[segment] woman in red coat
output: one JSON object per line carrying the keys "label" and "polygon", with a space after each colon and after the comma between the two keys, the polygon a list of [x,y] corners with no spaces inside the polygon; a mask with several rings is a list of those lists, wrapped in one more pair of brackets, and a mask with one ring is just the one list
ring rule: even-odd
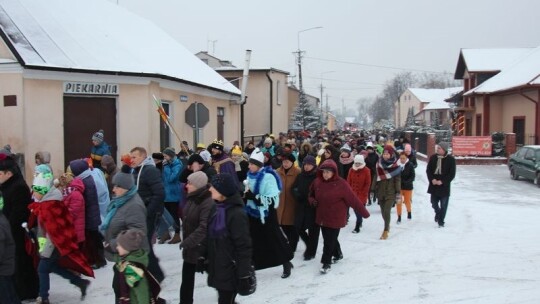
{"label": "woman in red coat", "polygon": [[77,243],[80,249],[85,239],[85,203],[84,199],[83,194],[85,188],[82,180],[78,179],[74,179],[72,174],[66,173],[61,178],[61,185],[65,185],[62,190],[62,194],[64,198],[63,201],[72,216],[73,220],[73,224],[77,238]]}
{"label": "woman in red coat", "polygon": [[[364,206],[367,204],[371,183],[371,171],[366,165],[363,155],[356,155],[354,158],[354,162],[349,172],[347,177],[347,181],[356,195],[360,201]],[[362,217],[360,213],[355,212],[356,216],[356,224],[353,233],[359,233],[362,226]]]}
{"label": "woman in red coat", "polygon": [[351,207],[365,218],[369,218],[370,214],[354,193],[348,183],[338,175],[337,163],[330,159],[322,163],[318,172],[317,177],[311,186],[309,200],[310,204],[317,206],[316,217],[316,222],[321,228],[324,242],[323,253],[321,260],[323,266],[320,273],[327,273],[331,267],[332,259],[334,263],[343,258],[338,238],[340,229],[346,226],[347,220],[347,209]]}

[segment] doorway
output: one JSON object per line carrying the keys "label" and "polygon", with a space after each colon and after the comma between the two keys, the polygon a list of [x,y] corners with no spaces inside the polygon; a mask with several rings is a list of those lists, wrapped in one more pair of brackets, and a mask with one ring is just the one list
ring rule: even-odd
{"label": "doorway", "polygon": [[219,140],[223,140],[224,142],[224,113],[225,111],[223,107],[218,107],[217,110],[217,139]]}
{"label": "doorway", "polygon": [[514,116],[513,119],[513,133],[515,133],[516,139],[516,144],[519,145],[524,145],[525,143],[525,117],[523,116]]}

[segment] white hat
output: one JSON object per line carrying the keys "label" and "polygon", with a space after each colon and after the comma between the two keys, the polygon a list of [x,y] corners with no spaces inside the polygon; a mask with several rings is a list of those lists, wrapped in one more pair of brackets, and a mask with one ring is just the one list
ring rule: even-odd
{"label": "white hat", "polygon": [[319,150],[317,154],[319,155],[317,156],[322,156],[324,154],[325,150],[324,148],[323,148]]}
{"label": "white hat", "polygon": [[250,157],[249,162],[254,164],[260,167],[263,167],[264,165],[264,153],[258,148],[257,148],[251,153]]}
{"label": "white hat", "polygon": [[365,165],[365,163],[364,156],[360,154],[356,154],[358,155],[355,155],[354,159],[354,163],[356,164]]}

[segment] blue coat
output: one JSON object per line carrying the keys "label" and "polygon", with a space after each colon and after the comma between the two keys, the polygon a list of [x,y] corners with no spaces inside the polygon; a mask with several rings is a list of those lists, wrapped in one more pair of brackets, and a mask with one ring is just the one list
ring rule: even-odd
{"label": "blue coat", "polygon": [[179,177],[183,169],[183,165],[178,158],[174,158],[174,160],[170,163],[164,164],[162,174],[163,183],[165,192],[164,202],[174,202],[178,203],[182,198],[182,194]]}

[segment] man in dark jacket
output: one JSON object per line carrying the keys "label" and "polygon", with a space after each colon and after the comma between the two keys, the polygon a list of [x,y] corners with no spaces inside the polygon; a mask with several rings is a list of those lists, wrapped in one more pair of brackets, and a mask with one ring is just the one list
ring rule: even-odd
{"label": "man in dark jacket", "polygon": [[34,269],[32,259],[26,252],[25,247],[25,233],[21,226],[22,222],[27,222],[30,213],[28,206],[31,202],[31,194],[29,188],[20,172],[21,172],[15,161],[12,157],[5,154],[0,154],[0,201],[2,201],[0,208],[9,222],[13,239],[15,243],[15,272],[14,281],[17,294],[20,300],[29,299],[35,299],[38,295],[38,290],[39,282],[36,269]]}
{"label": "man in dark jacket", "polygon": [[456,163],[454,157],[448,154],[448,143],[442,142],[436,146],[436,154],[432,155],[429,160],[426,171],[429,184],[428,191],[431,195],[431,200],[432,206],[435,212],[435,221],[438,222],[439,227],[444,227],[446,214],[449,200],[451,183],[455,176],[456,172]]}
{"label": "man in dark jacket", "polygon": [[[147,236],[150,245],[156,228],[156,224],[163,212],[164,206],[163,202],[165,197],[163,183],[161,173],[155,166],[153,159],[147,156],[147,150],[141,147],[135,147],[130,151],[131,165],[133,172],[136,185],[138,189],[138,193],[147,208]],[[150,246],[149,255],[149,260],[148,269],[160,283],[164,278],[164,274],[159,265],[158,260],[154,253],[152,245]]]}
{"label": "man in dark jacket", "polygon": [[201,155],[197,154],[192,154],[189,158],[187,163],[187,167],[181,172],[180,177],[180,183],[187,183],[187,177],[191,174],[195,172],[200,171],[204,172],[210,181],[212,177],[217,174],[217,173],[214,167],[205,162]]}
{"label": "man in dark jacket", "polygon": [[[7,220],[0,207],[0,298],[3,303],[8,303],[19,304],[21,303],[17,296],[13,280],[13,275],[15,271],[15,245],[8,220]],[[1,193],[0,198],[1,200]]]}

